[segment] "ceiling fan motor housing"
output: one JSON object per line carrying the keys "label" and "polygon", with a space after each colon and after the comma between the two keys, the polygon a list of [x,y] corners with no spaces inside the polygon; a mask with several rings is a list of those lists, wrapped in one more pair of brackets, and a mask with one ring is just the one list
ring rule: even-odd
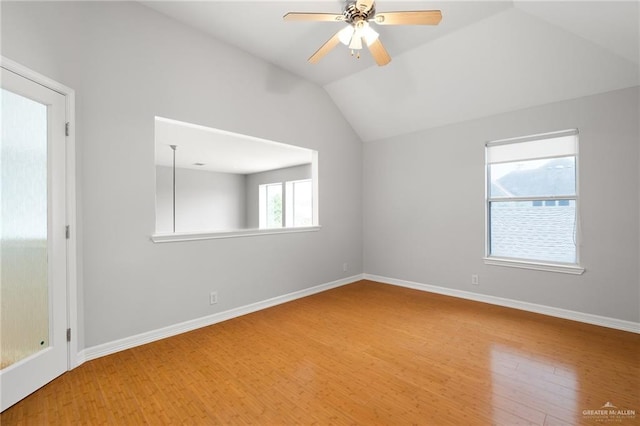
{"label": "ceiling fan motor housing", "polygon": [[361,21],[367,21],[371,17],[375,16],[375,5],[373,4],[369,10],[363,11],[358,9],[355,1],[349,1],[346,6],[343,14],[345,18],[345,22],[350,23]]}

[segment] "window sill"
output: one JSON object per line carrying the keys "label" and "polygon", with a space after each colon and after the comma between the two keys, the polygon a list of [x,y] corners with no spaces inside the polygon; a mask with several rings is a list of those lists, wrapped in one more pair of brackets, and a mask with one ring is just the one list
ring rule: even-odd
{"label": "window sill", "polygon": [[155,243],[180,242],[216,239],[233,238],[255,236],[292,233],[313,232],[318,231],[322,227],[318,226],[287,228],[265,229],[256,229],[238,230],[218,232],[175,233],[167,234],[155,234],[151,236],[151,240]]}
{"label": "window sill", "polygon": [[489,265],[509,267],[536,270],[569,274],[580,275],[584,273],[585,269],[577,265],[545,263],[521,260],[509,259],[505,258],[485,257],[483,259],[485,264]]}

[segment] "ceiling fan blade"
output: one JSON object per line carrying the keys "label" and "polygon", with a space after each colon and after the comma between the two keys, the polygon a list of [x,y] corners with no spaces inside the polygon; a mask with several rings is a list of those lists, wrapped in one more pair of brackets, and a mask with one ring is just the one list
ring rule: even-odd
{"label": "ceiling fan blade", "polygon": [[376,14],[373,21],[380,25],[436,25],[442,20],[442,15],[440,10],[426,10],[424,11],[413,11],[391,12],[385,12]]}
{"label": "ceiling fan blade", "polygon": [[315,21],[336,22],[340,22],[345,20],[345,16],[341,14],[319,13],[309,13],[289,12],[282,17],[286,21]]}
{"label": "ceiling fan blade", "polygon": [[379,66],[387,65],[391,60],[390,56],[379,39],[377,39],[372,43],[368,47],[374,59]]}
{"label": "ceiling fan blade", "polygon": [[366,12],[370,10],[373,6],[374,2],[374,0],[357,0],[356,3],[356,9],[360,10],[362,12]]}
{"label": "ceiling fan blade", "polygon": [[327,53],[337,46],[340,42],[339,35],[342,30],[340,30],[316,51],[308,60],[309,62],[314,64],[319,62]]}

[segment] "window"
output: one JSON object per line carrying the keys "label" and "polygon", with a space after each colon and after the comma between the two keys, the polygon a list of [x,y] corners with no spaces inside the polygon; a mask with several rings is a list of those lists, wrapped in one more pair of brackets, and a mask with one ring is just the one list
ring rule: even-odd
{"label": "window", "polygon": [[259,228],[265,228],[298,227],[313,226],[313,189],[311,179],[306,179],[300,180],[266,184],[259,185]]}
{"label": "window", "polygon": [[311,180],[305,180],[286,182],[286,189],[287,201],[286,220],[287,226],[295,227],[306,226],[311,226],[313,223],[312,184]]}
{"label": "window", "polygon": [[486,240],[487,263],[575,273],[582,273],[582,269],[578,267],[578,237],[577,144],[577,130],[566,131],[486,143],[486,162],[487,178],[486,215],[487,219]]}
{"label": "window", "polygon": [[270,184],[260,185],[259,195],[260,211],[260,228],[279,228],[283,226],[283,200],[282,183],[276,183],[274,184]]}

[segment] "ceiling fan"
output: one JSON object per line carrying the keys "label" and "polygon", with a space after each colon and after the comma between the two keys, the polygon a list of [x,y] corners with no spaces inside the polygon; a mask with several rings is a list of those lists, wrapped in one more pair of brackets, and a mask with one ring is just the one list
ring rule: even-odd
{"label": "ceiling fan", "polygon": [[375,0],[346,0],[346,4],[342,14],[289,12],[282,18],[286,21],[306,21],[343,22],[349,24],[339,31],[317,50],[307,61],[316,63],[341,42],[350,47],[352,56],[360,57],[359,51],[363,48],[363,44],[367,46],[377,64],[381,66],[388,64],[392,60],[379,38],[379,34],[369,26],[371,22],[380,25],[436,25],[441,21],[442,15],[440,10],[403,11],[395,12],[375,12]]}

